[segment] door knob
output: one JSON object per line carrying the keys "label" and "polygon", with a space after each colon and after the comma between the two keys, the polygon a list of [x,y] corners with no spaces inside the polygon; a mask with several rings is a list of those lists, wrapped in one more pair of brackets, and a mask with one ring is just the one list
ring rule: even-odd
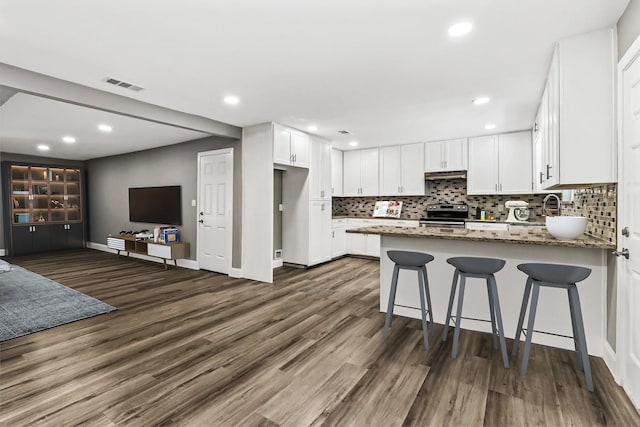
{"label": "door knob", "polygon": [[197,222],[202,223],[204,222],[203,219],[201,219]]}
{"label": "door knob", "polygon": [[199,215],[202,216],[205,214],[202,212],[200,212]]}
{"label": "door knob", "polygon": [[622,256],[626,258],[624,259],[629,259],[630,253],[629,255],[629,250],[625,248],[623,248],[622,251],[613,251],[610,253],[619,257],[620,256]]}
{"label": "door knob", "polygon": [[625,227],[621,230],[621,234],[626,237],[629,237],[630,234],[629,227]]}

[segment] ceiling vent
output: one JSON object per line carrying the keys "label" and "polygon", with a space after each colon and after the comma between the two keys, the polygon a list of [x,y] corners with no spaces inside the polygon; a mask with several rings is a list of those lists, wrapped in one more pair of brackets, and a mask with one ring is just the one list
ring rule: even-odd
{"label": "ceiling vent", "polygon": [[104,81],[109,84],[127,89],[138,92],[143,90],[144,88],[140,86],[127,82],[117,79],[111,77],[107,77]]}
{"label": "ceiling vent", "polygon": [[338,133],[344,135],[350,135],[351,133],[349,131],[345,130],[339,130]]}

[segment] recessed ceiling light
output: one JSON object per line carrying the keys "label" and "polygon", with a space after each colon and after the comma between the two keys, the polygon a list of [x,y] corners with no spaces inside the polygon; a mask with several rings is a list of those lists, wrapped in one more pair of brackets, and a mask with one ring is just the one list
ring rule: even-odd
{"label": "recessed ceiling light", "polygon": [[41,151],[49,151],[50,149],[49,145],[41,144],[37,146],[37,149]]}
{"label": "recessed ceiling light", "polygon": [[353,147],[358,146],[358,141],[350,141],[348,144]]}
{"label": "recessed ceiling light", "polygon": [[240,101],[238,97],[233,95],[229,95],[224,97],[224,102],[230,105],[237,105]]}
{"label": "recessed ceiling light", "polygon": [[75,143],[76,141],[76,139],[72,136],[64,136],[62,139],[63,142],[68,143]]}
{"label": "recessed ceiling light", "polygon": [[454,37],[458,37],[464,35],[468,33],[472,30],[473,26],[471,22],[461,22],[453,25],[449,28],[448,32],[450,36]]}
{"label": "recessed ceiling light", "polygon": [[481,105],[486,104],[490,102],[490,98],[488,97],[478,97],[471,102],[476,105]]}
{"label": "recessed ceiling light", "polygon": [[307,130],[313,132],[317,131],[318,130],[317,126],[313,125],[311,125],[307,127]]}
{"label": "recessed ceiling light", "polygon": [[486,124],[485,127],[485,129],[489,130],[497,128],[495,124]]}
{"label": "recessed ceiling light", "polygon": [[113,131],[112,126],[111,126],[107,124],[101,124],[99,125],[98,126],[98,130],[102,132],[109,133]]}

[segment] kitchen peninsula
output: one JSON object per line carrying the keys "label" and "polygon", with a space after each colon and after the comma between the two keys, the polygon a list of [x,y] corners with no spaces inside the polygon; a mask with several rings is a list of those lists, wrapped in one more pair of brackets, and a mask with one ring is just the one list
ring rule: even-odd
{"label": "kitchen peninsula", "polygon": [[[601,357],[604,351],[606,315],[607,251],[616,249],[614,244],[586,235],[571,241],[557,240],[542,227],[524,227],[512,226],[509,231],[468,230],[428,227],[417,228],[385,226],[377,226],[351,230],[347,232],[380,235],[380,312],[386,312],[393,265],[392,261],[385,255],[388,250],[403,250],[425,252],[434,256],[435,260],[427,265],[435,323],[444,324],[454,268],[445,262],[448,257],[459,256],[493,257],[506,260],[507,264],[496,276],[506,337],[514,337],[526,280],[526,276],[516,268],[518,264],[529,262],[573,264],[593,269],[591,275],[578,285],[583,312],[589,353]],[[566,291],[558,289],[545,289],[540,294],[535,330],[556,335],[537,333],[533,335],[533,341],[541,344],[573,350],[573,340],[557,335],[571,336],[572,332]],[[420,318],[417,278],[412,272],[402,271],[399,277],[395,314],[413,318]],[[466,318],[488,319],[489,308],[485,285],[474,279],[470,279],[466,290],[463,313]],[[490,332],[490,324],[476,320],[462,319],[462,328]]]}

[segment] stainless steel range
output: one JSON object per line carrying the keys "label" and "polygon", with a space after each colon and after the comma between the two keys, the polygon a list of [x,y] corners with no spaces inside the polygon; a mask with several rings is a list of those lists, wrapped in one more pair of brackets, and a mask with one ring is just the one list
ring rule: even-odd
{"label": "stainless steel range", "polygon": [[468,217],[469,208],[467,204],[462,203],[454,204],[443,204],[431,204],[427,205],[426,217],[420,219],[419,224],[424,227],[448,227],[465,228],[465,222]]}

